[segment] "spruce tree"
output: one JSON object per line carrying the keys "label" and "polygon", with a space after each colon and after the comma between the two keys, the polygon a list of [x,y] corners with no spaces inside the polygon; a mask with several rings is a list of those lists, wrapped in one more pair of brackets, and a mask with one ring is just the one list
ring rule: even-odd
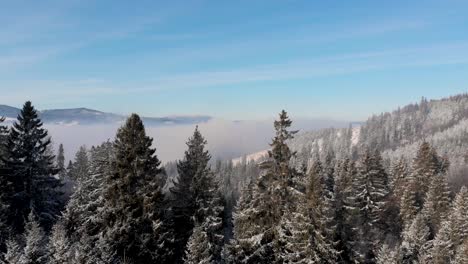
{"label": "spruce tree", "polygon": [[48,264],[55,264],[72,263],[74,250],[67,235],[65,227],[62,221],[60,220],[53,226],[52,230],[47,248],[48,254]]}
{"label": "spruce tree", "polygon": [[416,203],[416,195],[413,188],[409,187],[404,190],[400,200],[400,217],[403,224],[403,228],[411,224],[413,219],[417,215],[418,211],[418,209]]}
{"label": "spruce tree", "polygon": [[37,220],[33,211],[31,211],[28,217],[28,221],[25,226],[24,239],[25,246],[22,255],[21,255],[19,263],[24,264],[43,264],[47,263],[46,239],[44,231],[40,226]]}
{"label": "spruce tree", "polygon": [[[0,125],[0,249],[0,253],[6,251],[5,244],[10,233],[10,228],[8,218],[9,214],[11,214],[10,207],[11,203],[11,199],[13,196],[13,190],[11,184],[11,180],[9,179],[7,171],[3,162],[6,158],[6,143],[7,135],[8,131],[6,126]],[[0,124],[4,121],[4,118],[0,118]]]}
{"label": "spruce tree", "polygon": [[1,259],[0,257],[0,263],[8,264],[19,263],[23,254],[23,248],[20,244],[16,238],[11,238],[7,240],[6,245],[6,250],[2,257]]}
{"label": "spruce tree", "polygon": [[406,226],[402,234],[403,239],[400,248],[399,262],[403,264],[410,264],[415,263],[420,255],[424,255],[426,252],[428,244],[430,232],[427,222],[423,214],[419,213],[415,217],[410,225]]}
{"label": "spruce tree", "polygon": [[357,224],[356,228],[357,234],[361,237],[354,246],[355,255],[364,263],[371,263],[375,261],[379,243],[382,241],[383,230],[382,226],[383,222],[383,215],[386,205],[386,199],[389,192],[388,177],[381,163],[381,158],[379,152],[372,153],[367,149],[359,160],[359,164],[357,168],[357,173],[353,183],[353,205],[357,210]]}
{"label": "spruce tree", "polygon": [[448,184],[445,175],[438,174],[432,177],[423,207],[422,212],[428,220],[432,239],[438,231],[441,223],[448,216],[451,203],[450,198],[450,192]]}
{"label": "spruce tree", "polygon": [[376,264],[393,264],[398,262],[398,255],[396,250],[391,248],[386,244],[384,244],[380,249],[378,252],[376,259]]}
{"label": "spruce tree", "polygon": [[292,209],[291,205],[294,204],[294,195],[290,195],[298,190],[297,185],[299,174],[295,169],[290,166],[290,161],[294,154],[287,145],[287,141],[293,138],[296,131],[290,131],[289,128],[292,123],[288,117],[286,112],[282,111],[279,116],[279,120],[274,122],[276,133],[271,144],[272,149],[269,153],[269,159],[260,164],[262,171],[255,184],[243,194],[234,217],[234,240],[231,245],[231,250],[235,263],[280,263],[283,259],[283,254],[285,249],[281,245],[282,236],[278,231],[278,226],[281,222],[285,213]]}
{"label": "spruce tree", "polygon": [[[158,241],[165,233],[159,228],[162,215],[162,209],[163,195],[161,191],[163,185],[159,158],[155,154],[155,149],[151,147],[153,140],[146,135],[143,123],[138,115],[132,114],[123,126],[118,130],[114,144],[115,156],[112,166],[112,171],[106,179],[103,206],[100,214],[103,220],[102,238],[98,244],[101,248],[103,261],[110,263],[118,261],[125,258],[136,263],[167,263],[160,251],[167,249]],[[155,229],[159,232],[154,233]]]}
{"label": "spruce tree", "polygon": [[[206,223],[208,218],[213,218],[222,219],[222,214],[223,208],[221,203],[218,184],[208,164],[211,158],[210,154],[205,148],[207,142],[199,131],[197,126],[192,136],[187,143],[188,148],[185,152],[184,158],[176,164],[179,176],[170,190],[171,194],[171,198],[172,224],[175,236],[174,251],[177,258],[175,262],[180,263],[184,257],[186,246],[195,226],[206,224],[210,225],[215,223]],[[213,230],[214,234],[208,234],[209,243],[216,248],[213,253],[214,262],[220,260],[223,239],[219,240],[219,235],[222,234],[222,225],[219,230]]]}
{"label": "spruce tree", "polygon": [[432,242],[432,246],[426,259],[431,261],[431,263],[438,264],[442,264],[449,263],[454,257],[454,247],[453,242],[451,237],[452,231],[452,227],[449,221],[445,221],[441,223],[440,229]]}
{"label": "spruce tree", "polygon": [[89,176],[81,182],[78,182],[77,187],[66,207],[64,214],[64,225],[69,239],[76,249],[77,253],[75,257],[76,261],[80,263],[95,263],[98,259],[99,253],[95,246],[99,238],[98,235],[101,230],[101,226],[104,222],[100,217],[99,211],[104,205],[103,194],[104,182],[111,172],[111,161],[113,158],[113,147],[112,143],[108,141],[90,149]]}
{"label": "spruce tree", "polygon": [[59,177],[62,181],[65,180],[67,173],[65,166],[65,160],[64,149],[63,144],[60,144],[59,147],[56,160],[56,163],[58,171],[58,175]]}
{"label": "spruce tree", "polygon": [[426,195],[429,189],[429,186],[433,177],[440,173],[444,173],[446,169],[446,165],[442,162],[440,157],[438,156],[436,152],[428,142],[423,142],[420,147],[414,160],[413,159],[412,171],[409,177],[409,187],[414,192],[416,205],[419,211],[422,209]]}
{"label": "spruce tree", "polygon": [[15,208],[8,213],[9,223],[15,232],[19,233],[23,230],[24,222],[32,209],[34,209],[37,215],[39,223],[47,230],[51,228],[61,210],[62,204],[59,198],[60,194],[58,189],[61,185],[61,181],[54,177],[58,171],[54,165],[55,156],[48,154],[48,149],[51,142],[47,132],[42,126],[43,125],[30,101],[27,101],[24,105],[22,110],[13,126],[10,130],[6,145],[6,152],[4,159],[7,181],[11,183],[14,194],[11,198],[10,208]]}
{"label": "spruce tree", "polygon": [[75,155],[75,158],[72,166],[68,174],[69,177],[76,182],[85,181],[89,174],[89,162],[88,151],[86,147],[87,146],[81,146]]}
{"label": "spruce tree", "polygon": [[188,264],[208,264],[215,263],[211,254],[211,246],[209,242],[208,235],[209,235],[206,231],[202,225],[195,227],[187,245],[187,249],[185,263]]}
{"label": "spruce tree", "polygon": [[468,240],[467,238],[457,249],[457,251],[454,260],[451,262],[454,264],[463,264],[468,263]]}
{"label": "spruce tree", "polygon": [[460,246],[465,242],[463,241],[468,241],[468,190],[464,185],[458,193],[453,201],[453,205],[451,213],[448,219],[451,223],[452,229],[452,233],[451,237],[456,248]]}

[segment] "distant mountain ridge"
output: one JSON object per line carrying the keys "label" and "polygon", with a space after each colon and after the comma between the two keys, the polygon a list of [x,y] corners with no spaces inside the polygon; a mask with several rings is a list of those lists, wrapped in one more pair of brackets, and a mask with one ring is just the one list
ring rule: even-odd
{"label": "distant mountain ridge", "polygon": [[[69,109],[52,109],[39,111],[39,115],[45,124],[46,123],[70,125],[79,124],[83,125],[100,124],[113,124],[125,122],[126,116],[117,114],[104,112],[87,108],[71,108]],[[146,125],[150,126],[167,125],[176,125],[204,123],[212,119],[212,117],[200,115],[202,116],[179,116],[157,117],[142,117],[142,118]],[[9,120],[16,119],[21,109],[5,105],[0,105],[0,117],[2,116]]]}

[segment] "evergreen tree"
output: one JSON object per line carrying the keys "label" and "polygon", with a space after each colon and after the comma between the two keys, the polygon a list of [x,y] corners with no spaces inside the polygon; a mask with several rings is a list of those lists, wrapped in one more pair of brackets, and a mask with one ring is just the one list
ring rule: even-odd
{"label": "evergreen tree", "polygon": [[455,264],[463,264],[468,263],[468,239],[467,239],[457,248],[457,252],[455,257],[452,263]]}
{"label": "evergreen tree", "polygon": [[[163,183],[161,173],[160,162],[155,154],[156,150],[152,148],[152,139],[146,135],[142,120],[137,114],[132,114],[123,126],[118,130],[114,144],[115,156],[112,166],[112,172],[107,178],[104,193],[104,203],[101,213],[103,221],[102,239],[100,245],[104,262],[112,263],[124,258],[137,263],[166,263],[166,259],[162,259],[161,250],[165,250],[165,246],[160,244],[159,239],[165,235],[159,227],[162,216],[162,209],[163,195],[161,191]],[[158,233],[154,233],[156,225]]]}
{"label": "evergreen tree", "polygon": [[95,263],[100,259],[96,259],[99,255],[98,249],[94,246],[99,239],[98,235],[101,229],[103,221],[100,217],[99,210],[104,206],[103,193],[105,178],[110,177],[111,169],[111,161],[113,158],[113,147],[112,143],[108,141],[96,147],[92,147],[90,153],[90,163],[89,176],[79,183],[68,204],[64,213],[64,224],[68,237],[74,245],[77,253],[75,257],[76,261],[80,263]]}
{"label": "evergreen tree", "polygon": [[432,247],[429,251],[428,257],[426,259],[431,261],[431,263],[438,264],[442,264],[449,263],[453,259],[454,255],[454,246],[451,237],[452,231],[452,227],[449,221],[443,221],[440,229],[432,243]]}
{"label": "evergreen tree", "polygon": [[[6,250],[5,246],[6,240],[10,233],[10,229],[8,215],[11,214],[10,207],[11,198],[13,197],[13,191],[10,180],[6,169],[3,163],[3,159],[5,159],[6,152],[6,148],[5,148],[7,136],[8,131],[6,126],[0,125],[0,253]],[[0,118],[0,123],[4,122],[4,118]]]}
{"label": "evergreen tree", "polygon": [[[207,143],[196,126],[193,136],[188,140],[187,144],[188,148],[185,152],[184,159],[178,162],[177,167],[179,176],[170,190],[172,198],[172,222],[174,233],[176,240],[174,244],[174,251],[177,258],[176,262],[180,263],[184,257],[184,250],[195,226],[202,225],[209,217],[213,218],[222,219],[222,206],[218,189],[218,185],[210,168],[209,164],[211,157],[209,153],[205,148]],[[222,233],[222,225],[221,229],[213,234],[209,234],[208,239],[214,239],[208,242],[216,248],[213,258],[215,262],[220,258],[223,240],[218,241],[218,235]]]}
{"label": "evergreen tree", "polygon": [[6,251],[4,255],[3,254],[3,259],[0,259],[0,263],[11,264],[16,263],[20,263],[21,257],[22,259],[23,249],[19,242],[14,238],[10,238],[6,243]]}
{"label": "evergreen tree", "polygon": [[272,149],[269,153],[269,160],[260,164],[262,171],[256,182],[247,192],[243,194],[234,218],[234,241],[231,246],[232,252],[230,259],[234,259],[236,263],[280,263],[283,259],[283,255],[285,248],[281,247],[281,237],[278,231],[277,227],[281,222],[285,213],[293,203],[294,197],[293,193],[298,192],[297,185],[299,174],[295,169],[290,166],[290,161],[294,154],[289,148],[286,142],[294,137],[295,131],[290,131],[291,121],[284,110],[280,114],[279,120],[274,122],[276,133],[271,144]]}
{"label": "evergreen tree", "polygon": [[384,244],[380,249],[378,252],[377,256],[376,261],[377,264],[393,264],[397,263],[398,259],[398,255],[396,250],[391,248],[386,244]]}
{"label": "evergreen tree", "polygon": [[209,241],[208,234],[203,225],[195,227],[187,245],[187,251],[186,253],[187,257],[184,263],[191,264],[201,264],[201,263],[205,264],[218,263],[213,260],[212,252],[212,246]]}
{"label": "evergreen tree", "polygon": [[29,100],[24,105],[18,119],[13,125],[8,136],[6,152],[4,159],[6,172],[8,177],[7,181],[11,182],[14,194],[11,198],[10,208],[15,208],[8,213],[9,224],[16,233],[20,233],[24,227],[24,222],[31,210],[31,206],[34,205],[34,209],[37,214],[38,220],[41,225],[48,230],[54,223],[61,209],[62,205],[58,188],[62,183],[53,176],[58,172],[54,164],[55,156],[48,154],[48,148],[51,142],[46,130],[42,127],[42,123],[38,116],[36,111]]}
{"label": "evergreen tree", "polygon": [[450,207],[450,192],[448,184],[446,179],[444,175],[439,174],[434,176],[431,180],[422,211],[426,218],[429,222],[430,232],[431,233],[430,237],[433,238],[438,231],[441,223],[444,219],[448,216]]}
{"label": "evergreen tree", "polygon": [[416,203],[416,195],[413,188],[410,186],[404,190],[400,200],[400,216],[404,227],[406,227],[412,223],[412,221],[417,214],[418,213],[418,209]]}
{"label": "evergreen tree", "polygon": [[45,234],[43,230],[40,226],[35,216],[33,211],[31,211],[28,217],[28,222],[26,223],[24,237],[25,245],[23,254],[21,255],[19,263],[24,264],[43,264],[47,263],[46,241]]}
{"label": "evergreen tree", "polygon": [[424,141],[421,145],[413,162],[412,171],[409,177],[409,187],[414,192],[416,205],[418,209],[418,213],[422,209],[426,195],[429,189],[429,186],[433,177],[440,173],[445,173],[446,167],[430,144]]}
{"label": "evergreen tree", "polygon": [[65,158],[63,144],[60,144],[59,147],[57,155],[56,161],[58,172],[59,178],[63,181],[65,178],[67,174],[67,172],[65,166]]}
{"label": "evergreen tree", "polygon": [[89,160],[87,148],[85,146],[81,146],[77,152],[75,156],[75,159],[71,168],[68,174],[69,177],[76,182],[84,181],[88,176],[89,174]]}
{"label": "evergreen tree", "polygon": [[408,183],[408,166],[405,159],[402,156],[393,166],[391,170],[391,177],[390,186],[395,197],[399,198],[402,197]]}
{"label": "evergreen tree", "polygon": [[353,179],[357,172],[354,163],[351,159],[347,158],[341,161],[336,174],[335,196],[335,202],[334,206],[335,210],[336,238],[335,237],[337,253],[339,254],[337,259],[339,263],[347,263],[351,262],[352,251],[353,227],[354,222],[353,219],[353,209],[352,205],[354,204],[352,200],[353,183]]}
{"label": "evergreen tree", "polygon": [[427,220],[424,218],[423,214],[419,213],[415,217],[410,225],[406,226],[403,232],[403,240],[400,247],[400,251],[399,262],[403,264],[410,264],[415,263],[420,255],[424,255],[427,248],[430,232],[429,228],[427,224]]}
{"label": "evergreen tree", "polygon": [[451,234],[452,241],[457,248],[462,245],[464,241],[468,241],[468,192],[467,187],[463,186],[458,193],[455,198],[453,204],[452,211],[448,219],[451,223],[452,231],[452,236]]}
{"label": "evergreen tree", "polygon": [[373,154],[367,149],[360,159],[356,177],[353,182],[353,190],[352,205],[355,209],[357,213],[356,233],[360,238],[354,246],[354,255],[364,263],[370,263],[374,262],[378,250],[378,246],[382,239],[383,232],[382,228],[383,222],[383,215],[386,205],[386,199],[389,192],[388,181],[388,177],[381,163],[381,158],[378,152]]}
{"label": "evergreen tree", "polygon": [[48,251],[48,264],[55,264],[72,263],[73,255],[73,249],[66,233],[66,230],[63,222],[60,220],[53,226],[47,249]]}

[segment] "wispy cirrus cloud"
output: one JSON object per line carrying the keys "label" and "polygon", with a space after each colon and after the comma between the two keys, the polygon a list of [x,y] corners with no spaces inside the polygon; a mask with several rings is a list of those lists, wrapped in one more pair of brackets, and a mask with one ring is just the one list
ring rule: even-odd
{"label": "wispy cirrus cloud", "polygon": [[124,96],[128,94],[137,94],[156,93],[169,90],[200,89],[208,87],[218,87],[224,89],[223,87],[235,85],[240,88],[247,88],[258,82],[266,82],[313,78],[327,76],[336,76],[368,72],[390,69],[419,68],[448,65],[463,64],[468,64],[468,56],[460,56],[460,54],[468,54],[468,43],[462,42],[431,46],[414,47],[403,49],[380,50],[371,52],[352,53],[309,59],[292,61],[284,63],[270,64],[265,64],[249,67],[237,68],[221,71],[202,71],[165,75],[160,76],[151,80],[144,80],[130,84],[118,84],[110,80],[95,78],[87,78],[76,80],[55,81],[51,80],[35,80],[23,81],[12,84],[11,88],[2,94],[2,98],[11,101],[21,103],[24,99],[26,94],[31,98],[37,101],[60,102],[77,102],[82,99],[104,96],[108,97],[117,96]]}

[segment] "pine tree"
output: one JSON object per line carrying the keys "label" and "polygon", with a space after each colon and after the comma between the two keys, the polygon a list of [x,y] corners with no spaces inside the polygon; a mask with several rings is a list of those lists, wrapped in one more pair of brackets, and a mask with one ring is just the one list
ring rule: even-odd
{"label": "pine tree", "polygon": [[396,250],[391,248],[386,244],[384,244],[380,249],[378,252],[377,256],[376,261],[377,264],[392,264],[397,263],[398,255]]}
{"label": "pine tree", "polygon": [[468,239],[467,239],[457,248],[457,252],[454,259],[451,263],[456,264],[463,264],[468,263]]}
{"label": "pine tree", "polygon": [[89,174],[89,160],[87,148],[85,146],[81,146],[77,152],[75,156],[75,159],[71,168],[68,175],[70,178],[76,182],[84,181],[88,176]]}
{"label": "pine tree", "polygon": [[[184,250],[195,226],[202,225],[209,217],[221,219],[223,211],[218,188],[218,184],[215,180],[214,176],[208,164],[211,158],[210,154],[205,148],[207,143],[196,126],[193,136],[188,140],[187,144],[188,148],[185,152],[184,159],[178,162],[177,167],[179,176],[170,190],[172,197],[172,222],[174,233],[176,240],[174,246],[175,257],[178,257],[177,263],[180,263],[184,257]],[[214,254],[213,258],[215,262],[220,259],[223,240],[222,238],[220,242],[217,235],[222,234],[222,227],[213,234],[209,234],[208,238],[212,246],[217,248],[212,253]]]}
{"label": "pine tree", "polygon": [[3,261],[0,257],[0,263],[11,264],[16,263],[20,263],[21,258],[23,253],[23,249],[19,242],[18,242],[16,238],[10,238],[6,243],[6,251],[4,255],[3,256]]}
{"label": "pine tree", "polygon": [[[6,142],[8,131],[6,126],[0,125],[0,253],[6,250],[5,246],[6,240],[10,233],[10,229],[8,216],[10,213],[10,203],[13,196],[13,190],[11,184],[11,180],[9,179],[7,171],[3,162],[4,159],[6,159],[5,154],[6,156]],[[0,123],[4,122],[4,118],[0,118]]]}
{"label": "pine tree", "polygon": [[458,193],[453,201],[453,205],[451,213],[449,217],[449,221],[451,222],[452,230],[452,240],[455,246],[456,247],[460,246],[466,240],[468,240],[468,190],[464,185]]}
{"label": "pine tree", "polygon": [[8,213],[9,222],[15,232],[20,234],[23,229],[24,221],[31,210],[31,206],[34,205],[34,209],[37,214],[38,220],[42,226],[48,230],[54,223],[61,209],[62,204],[59,198],[60,194],[58,188],[62,183],[54,177],[57,172],[54,162],[55,156],[48,154],[48,149],[51,142],[46,130],[42,128],[42,123],[38,116],[36,111],[29,100],[24,105],[18,119],[13,125],[8,136],[6,152],[4,160],[8,181],[11,182],[14,194],[11,198],[10,208],[15,208]]}
{"label": "pine tree", "polygon": [[444,219],[449,214],[450,204],[451,204],[450,197],[450,192],[448,184],[446,179],[444,175],[434,175],[431,180],[422,211],[425,216],[428,220],[431,234],[431,238],[435,236],[439,229],[441,223]]}
{"label": "pine tree", "polygon": [[187,251],[186,253],[187,257],[184,263],[191,264],[205,264],[218,263],[213,260],[213,256],[211,254],[212,249],[209,241],[208,234],[203,226],[195,227],[187,245]]}
{"label": "pine tree", "polygon": [[412,171],[409,177],[409,188],[411,188],[415,195],[415,199],[418,212],[422,209],[424,203],[425,197],[429,189],[429,186],[433,177],[440,173],[444,173],[445,167],[436,152],[429,143],[423,142],[420,147],[416,156],[413,162]]}
{"label": "pine tree", "polygon": [[65,180],[67,173],[65,166],[65,158],[63,144],[60,144],[59,147],[57,155],[56,161],[58,172],[59,177],[62,181]]}
{"label": "pine tree", "polygon": [[419,256],[425,254],[425,252],[429,238],[430,232],[429,228],[427,224],[427,220],[424,218],[423,214],[419,213],[415,217],[410,225],[406,226],[402,234],[403,238],[400,248],[400,252],[399,261],[403,264],[409,264],[413,263],[417,261]]}
{"label": "pine tree", "polygon": [[418,209],[416,203],[416,195],[413,188],[410,186],[404,190],[402,196],[400,200],[400,216],[404,227],[405,227],[411,224],[413,219],[417,215],[418,211]]}
{"label": "pine tree", "polygon": [[405,159],[402,156],[393,166],[391,170],[391,177],[390,186],[393,191],[394,196],[398,198],[402,197],[408,183],[408,166]]}
{"label": "pine tree", "polygon": [[353,186],[354,192],[353,199],[353,205],[358,211],[357,219],[358,221],[356,228],[357,233],[361,238],[354,246],[355,255],[364,263],[371,263],[375,261],[379,243],[381,242],[383,232],[382,228],[383,220],[383,212],[386,206],[386,199],[389,192],[388,181],[388,177],[381,163],[381,158],[378,152],[373,154],[367,149],[360,159],[356,177],[354,179]]}
{"label": "pine tree", "polygon": [[285,248],[281,247],[281,237],[278,231],[277,227],[281,222],[285,213],[294,202],[294,195],[290,195],[298,190],[297,183],[300,176],[298,172],[290,166],[290,161],[294,154],[289,148],[286,142],[294,137],[295,131],[290,131],[291,121],[284,110],[280,114],[279,120],[274,122],[276,133],[271,144],[272,149],[269,153],[269,159],[260,164],[262,171],[255,184],[243,194],[234,217],[234,240],[231,244],[231,259],[235,260],[234,263],[279,263],[282,261]]}
{"label": "pine tree", "polygon": [[354,213],[353,207],[354,201],[352,201],[353,179],[357,172],[354,163],[351,159],[347,158],[341,161],[338,171],[337,172],[335,190],[335,195],[336,195],[334,208],[336,217],[335,221],[336,225],[336,247],[338,254],[338,263],[350,263],[352,254],[351,252],[353,235],[353,229],[352,227],[354,223],[352,213]]}
{"label": "pine tree", "polygon": [[65,227],[62,221],[60,220],[53,226],[52,231],[47,248],[48,252],[48,264],[55,264],[72,263],[73,251],[71,244],[67,236]]}
{"label": "pine tree", "polygon": [[111,161],[113,158],[113,144],[108,141],[96,147],[92,147],[90,153],[90,163],[89,176],[85,178],[82,182],[78,182],[77,187],[66,207],[64,214],[64,224],[68,237],[74,245],[77,253],[75,257],[76,261],[80,263],[95,263],[100,259],[96,259],[99,255],[98,249],[94,246],[99,239],[98,235],[101,230],[101,226],[103,221],[100,217],[99,211],[104,205],[103,194],[104,190],[104,182],[111,172]]}
{"label": "pine tree", "polygon": [[159,158],[155,155],[155,149],[151,148],[153,139],[146,135],[142,120],[137,114],[132,114],[123,126],[118,130],[114,144],[115,156],[112,166],[112,173],[107,177],[104,192],[104,204],[100,213],[103,220],[102,238],[99,244],[105,262],[114,262],[124,258],[137,263],[167,263],[158,250],[165,250],[164,245],[160,246],[159,239],[165,234],[158,228],[159,233],[155,233],[155,223],[158,227],[162,217],[162,208],[163,196],[161,189],[163,185]]}
{"label": "pine tree", "polygon": [[454,247],[453,243],[451,239],[452,227],[449,221],[443,221],[440,229],[432,243],[432,247],[429,252],[429,257],[427,258],[431,260],[431,263],[438,264],[442,264],[449,263],[452,258],[453,260],[454,254]]}
{"label": "pine tree", "polygon": [[31,211],[28,217],[28,222],[26,223],[24,237],[25,245],[23,254],[21,255],[19,263],[24,264],[42,264],[47,263],[46,241],[45,234],[43,230],[36,219],[35,215],[33,211]]}

